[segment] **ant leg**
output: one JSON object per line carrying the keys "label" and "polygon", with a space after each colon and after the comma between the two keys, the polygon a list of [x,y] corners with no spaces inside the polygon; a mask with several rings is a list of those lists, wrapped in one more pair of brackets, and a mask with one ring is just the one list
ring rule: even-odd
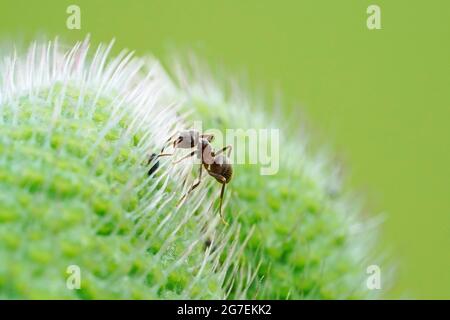
{"label": "ant leg", "polygon": [[219,174],[214,173],[210,171],[208,171],[209,174],[215,178],[220,180],[222,185],[220,196],[219,209],[219,213],[222,221],[225,225],[229,225],[228,224],[224,219],[222,211],[222,205],[223,199],[226,183],[226,178]]}
{"label": "ant leg", "polygon": [[197,150],[193,151],[185,156],[173,162],[173,164],[179,163],[180,162],[185,159],[186,159],[195,155],[196,151]]}
{"label": "ant leg", "polygon": [[222,184],[221,192],[220,195],[219,212],[222,221],[225,225],[229,225],[228,224],[225,220],[223,216],[222,207],[223,198],[226,184]]}
{"label": "ant leg", "polygon": [[[171,156],[175,154],[174,152],[170,153],[163,153],[163,152],[169,143],[167,142],[171,142],[172,144],[171,139],[173,138],[170,138],[166,143],[166,145],[162,148],[160,153],[157,157],[157,158],[167,156]],[[173,149],[175,149],[177,145],[180,141],[180,138],[175,139],[177,140],[173,140]]]}
{"label": "ant leg", "polygon": [[171,156],[175,154],[173,153],[162,153],[158,155],[157,154],[157,158],[167,156]]}
{"label": "ant leg", "polygon": [[185,198],[187,198],[187,197],[194,189],[198,187],[201,182],[202,176],[202,169],[203,165],[200,165],[199,170],[199,174],[197,182],[194,183],[191,187],[179,201],[177,205],[178,206],[182,203]]}
{"label": "ant leg", "polygon": [[176,136],[176,134],[175,134],[171,136],[164,144],[160,152],[160,154],[162,154],[167,146],[168,146],[171,142]]}
{"label": "ant leg", "polygon": [[223,148],[216,152],[214,152],[214,156],[216,156],[228,150],[227,155],[229,158],[232,150],[232,145],[227,145],[227,146]]}
{"label": "ant leg", "polygon": [[214,138],[214,135],[212,134],[202,134],[198,137],[202,138],[206,138],[207,140],[211,142]]}
{"label": "ant leg", "polygon": [[[160,155],[162,155],[165,149],[171,144],[173,144],[173,148],[175,148],[178,143],[180,142],[180,137],[176,138],[178,134],[176,133],[170,137],[164,144],[160,152]],[[166,155],[170,155],[168,154],[163,154]]]}

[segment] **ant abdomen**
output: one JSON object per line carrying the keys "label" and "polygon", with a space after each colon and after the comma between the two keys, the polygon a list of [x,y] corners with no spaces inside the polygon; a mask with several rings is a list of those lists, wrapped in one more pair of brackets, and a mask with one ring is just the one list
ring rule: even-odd
{"label": "ant abdomen", "polygon": [[215,157],[214,161],[210,166],[209,170],[214,173],[218,174],[222,177],[225,178],[225,181],[219,179],[218,177],[214,176],[214,177],[218,182],[223,183],[227,183],[231,180],[233,172],[233,169],[229,160],[226,156],[222,155],[219,155]]}

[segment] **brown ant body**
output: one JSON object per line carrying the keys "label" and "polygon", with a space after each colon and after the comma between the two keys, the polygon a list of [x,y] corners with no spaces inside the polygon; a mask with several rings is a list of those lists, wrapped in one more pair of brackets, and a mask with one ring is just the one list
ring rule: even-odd
{"label": "brown ant body", "polygon": [[[177,163],[192,156],[196,156],[201,162],[199,169],[199,174],[198,179],[191,187],[184,196],[180,199],[179,204],[201,183],[203,168],[207,171],[207,173],[222,185],[220,196],[219,212],[222,220],[225,224],[227,224],[223,217],[222,210],[222,205],[225,187],[231,180],[233,173],[233,168],[228,158],[230,155],[232,148],[231,144],[217,151],[212,148],[211,143],[215,136],[211,134],[201,134],[195,130],[186,130],[188,131],[183,131],[168,140],[157,157],[171,156],[175,153],[164,153],[165,148],[172,143],[173,148],[189,149],[196,148],[185,156],[173,163]],[[224,152],[227,152],[225,157]]]}

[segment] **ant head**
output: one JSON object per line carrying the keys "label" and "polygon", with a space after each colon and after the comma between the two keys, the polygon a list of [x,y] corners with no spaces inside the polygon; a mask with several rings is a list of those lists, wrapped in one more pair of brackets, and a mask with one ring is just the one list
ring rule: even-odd
{"label": "ant head", "polygon": [[199,138],[199,134],[197,131],[191,130],[187,130],[189,131],[184,131],[180,132],[176,139],[173,143],[174,148],[191,148],[197,145]]}
{"label": "ant head", "polygon": [[181,136],[178,136],[176,140],[173,142],[173,146],[175,147],[178,146],[182,141],[183,143],[184,137],[180,135]]}

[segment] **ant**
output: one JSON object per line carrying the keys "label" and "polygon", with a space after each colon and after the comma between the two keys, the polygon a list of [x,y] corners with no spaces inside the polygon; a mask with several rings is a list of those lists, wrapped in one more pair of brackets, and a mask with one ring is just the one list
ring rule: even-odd
{"label": "ant", "polygon": [[[168,139],[157,158],[165,156],[171,156],[175,153],[164,153],[165,148],[172,144],[173,149],[191,149],[195,147],[197,148],[173,163],[178,163],[185,159],[186,159],[195,155],[201,162],[199,169],[199,174],[198,179],[191,187],[184,196],[180,199],[179,203],[181,203],[194,189],[198,187],[202,178],[203,167],[207,172],[207,173],[222,185],[220,196],[219,213],[223,222],[227,225],[227,222],[223,219],[222,206],[223,198],[226,184],[230,182],[233,173],[233,169],[229,159],[232,148],[231,144],[217,151],[212,148],[211,143],[214,139],[214,135],[210,134],[201,134],[195,130],[185,130]],[[227,152],[225,157],[224,152]]]}

